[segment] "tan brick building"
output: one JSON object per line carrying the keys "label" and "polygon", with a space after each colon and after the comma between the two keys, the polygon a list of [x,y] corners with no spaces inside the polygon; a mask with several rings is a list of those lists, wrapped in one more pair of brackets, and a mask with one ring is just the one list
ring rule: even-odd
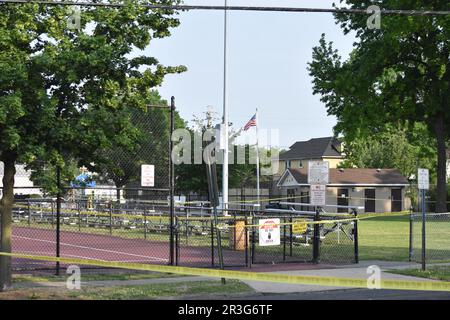
{"label": "tan brick building", "polygon": [[[327,205],[358,206],[365,208],[359,212],[396,212],[406,210],[410,208],[410,202],[405,193],[406,189],[410,183],[397,169],[341,169],[331,168],[329,172],[329,183],[327,186]],[[289,202],[302,203],[310,203],[309,197],[308,170],[305,168],[287,168],[277,183],[278,193],[284,197],[290,197]],[[347,212],[349,209],[325,208],[329,212]],[[299,210],[310,211],[310,207],[303,207],[299,206]]]}

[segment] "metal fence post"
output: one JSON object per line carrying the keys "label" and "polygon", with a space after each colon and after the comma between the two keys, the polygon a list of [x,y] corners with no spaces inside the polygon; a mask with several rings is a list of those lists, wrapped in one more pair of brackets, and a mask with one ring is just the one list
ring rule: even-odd
{"label": "metal fence post", "polygon": [[53,230],[54,227],[54,206],[53,202],[50,202],[51,206],[51,217],[50,222],[51,220],[51,226]]}
{"label": "metal fence post", "polygon": [[170,200],[170,226],[169,231],[170,235],[169,254],[170,252],[169,264],[174,266],[174,256],[175,252],[174,247],[174,186],[175,182],[174,175],[174,164],[172,160],[172,155],[173,145],[172,136],[174,129],[174,123],[175,101],[175,97],[171,96],[170,115],[170,121],[169,144],[169,174],[170,180],[169,178]]}
{"label": "metal fence post", "polygon": [[319,263],[320,255],[320,225],[316,222],[320,221],[320,213],[318,208],[316,208],[316,212],[314,220],[316,223],[314,224],[314,228],[313,247],[313,263]]}
{"label": "metal fence post", "polygon": [[[56,257],[59,258],[60,256],[60,227],[61,205],[61,169],[59,165],[58,164],[56,172],[57,178],[57,197],[56,202],[57,200],[56,207]],[[60,274],[60,263],[58,260],[56,263],[56,275],[59,276]]]}
{"label": "metal fence post", "polygon": [[180,255],[180,251],[179,234],[178,229],[179,223],[178,218],[179,217],[175,216],[175,224],[174,228],[175,238],[175,265],[177,266],[179,265]]}
{"label": "metal fence post", "polygon": [[410,208],[409,225],[409,261],[411,262],[413,258],[413,237],[414,225],[413,227],[414,220],[413,211],[413,207]]}
{"label": "metal fence post", "polygon": [[426,212],[425,203],[425,189],[421,189],[422,199],[421,198],[422,202],[422,270],[426,270],[426,217],[425,210]]}
{"label": "metal fence post", "polygon": [[211,219],[211,265],[213,268],[215,264],[214,249],[214,220]]}
{"label": "metal fence post", "polygon": [[76,202],[78,214],[78,228],[80,232],[81,230],[81,225],[82,221],[81,212],[80,205],[79,201]]}
{"label": "metal fence post", "polygon": [[113,212],[112,202],[110,203],[109,218],[109,232],[111,236],[112,234],[112,210]]}
{"label": "metal fence post", "polygon": [[28,226],[31,226],[31,212],[30,205],[30,201],[27,201],[28,213]]}
{"label": "metal fence post", "polygon": [[289,224],[289,241],[290,245],[289,250],[289,256],[292,257],[293,255],[293,220],[291,216],[289,219],[290,226]]}
{"label": "metal fence post", "polygon": [[245,263],[246,267],[252,266],[249,263],[249,254],[248,249],[249,251],[248,234],[248,229],[247,225],[248,219],[247,212],[244,213],[245,221],[245,225],[244,229],[245,235]]}
{"label": "metal fence post", "polygon": [[144,208],[143,215],[144,213],[144,239],[147,239],[147,212]]}
{"label": "metal fence post", "polygon": [[284,217],[283,220],[284,224],[283,222],[283,261],[286,261],[286,217]]}
{"label": "metal fence post", "polygon": [[353,233],[354,241],[354,251],[355,263],[359,263],[359,252],[358,233],[358,222],[357,217],[358,215],[357,210],[354,209],[354,214],[355,218],[354,223],[354,235]]}
{"label": "metal fence post", "polygon": [[255,229],[256,231],[255,224],[255,219],[254,212],[252,212],[252,228],[251,235],[252,233],[251,240],[251,263],[254,264],[255,262],[255,253],[256,249],[255,242],[256,234]]}

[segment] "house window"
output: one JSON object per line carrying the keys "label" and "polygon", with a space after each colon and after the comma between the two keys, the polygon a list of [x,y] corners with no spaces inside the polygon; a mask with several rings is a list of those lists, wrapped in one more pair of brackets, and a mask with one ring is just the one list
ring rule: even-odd
{"label": "house window", "polygon": [[292,161],[288,160],[286,162],[286,169],[291,168],[291,162]]}
{"label": "house window", "polygon": [[299,168],[303,168],[303,164],[302,160],[299,160]]}

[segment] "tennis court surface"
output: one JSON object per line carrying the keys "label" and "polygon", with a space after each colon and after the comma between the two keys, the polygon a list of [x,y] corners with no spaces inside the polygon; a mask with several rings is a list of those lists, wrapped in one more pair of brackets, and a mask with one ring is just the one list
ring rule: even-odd
{"label": "tennis court surface", "polygon": [[[166,241],[160,240],[164,236],[159,235],[158,240],[129,238],[113,235],[99,234],[74,231],[60,231],[60,257],[120,262],[158,264],[168,264],[170,249],[168,235]],[[13,231],[13,252],[34,255],[56,256],[56,232],[52,229],[29,227],[22,227],[14,226]],[[205,246],[194,246],[180,245],[177,251],[179,265],[191,266],[211,267],[213,263],[217,264],[217,251]],[[55,262],[37,261],[19,258],[13,258],[13,269],[18,270],[54,268]],[[242,266],[245,262],[244,253],[231,250],[224,250],[224,260],[231,266]]]}

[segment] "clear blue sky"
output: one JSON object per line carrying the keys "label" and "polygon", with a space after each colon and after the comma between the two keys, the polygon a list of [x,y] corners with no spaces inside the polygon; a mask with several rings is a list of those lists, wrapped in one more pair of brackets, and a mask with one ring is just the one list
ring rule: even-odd
{"label": "clear blue sky", "polygon": [[[313,96],[312,91],[311,79],[307,71],[307,62],[311,60],[312,47],[318,44],[321,33],[326,33],[327,39],[333,41],[344,57],[350,52],[354,38],[350,36],[344,36],[340,28],[334,22],[332,14],[324,13],[312,13],[229,12],[228,82],[229,112],[230,120],[235,128],[243,126],[255,112],[255,107],[259,108],[260,128],[280,130],[280,145],[284,147],[291,146],[295,141],[330,135],[336,122],[334,118],[327,116],[324,105],[319,101],[319,96]],[[177,106],[183,118],[189,120],[205,111],[207,105],[212,105],[217,113],[222,114],[223,84],[223,11],[192,11],[179,14],[181,25],[174,30],[171,37],[154,41],[146,52],[158,58],[163,65],[185,65],[189,69],[186,73],[168,76],[159,90],[164,99],[169,100],[172,95],[176,97]],[[229,0],[229,5],[299,6],[331,8],[333,0]],[[224,0],[185,0],[185,4],[199,4],[222,5]]]}

